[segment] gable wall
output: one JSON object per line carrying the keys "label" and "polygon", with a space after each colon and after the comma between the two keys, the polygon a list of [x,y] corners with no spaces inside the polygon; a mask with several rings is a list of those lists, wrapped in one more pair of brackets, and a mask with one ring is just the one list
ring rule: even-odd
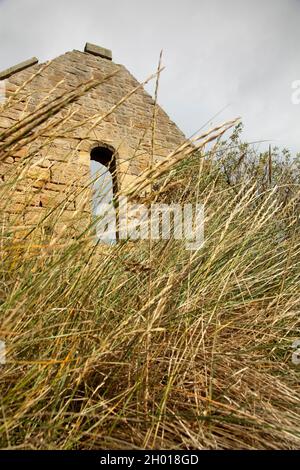
{"label": "gable wall", "polygon": [[[141,88],[110,114],[95,125],[95,120],[106,113],[139,84],[124,67],[105,59],[77,51],[73,51],[60,56],[45,66],[35,65],[10,77],[6,82],[8,97],[19,87],[18,102],[14,100],[0,112],[0,132],[8,128],[19,120],[34,113],[38,106],[44,105],[58,97],[65,96],[75,88],[93,78],[101,80],[115,72],[116,74],[81,96],[37,128],[39,136],[30,144],[11,152],[4,162],[0,162],[0,178],[4,184],[8,182],[16,167],[22,165],[23,171],[21,180],[15,185],[9,201],[5,201],[5,212],[18,217],[18,225],[32,226],[52,207],[64,200],[68,193],[68,202],[63,204],[59,220],[59,225],[74,219],[75,226],[78,213],[85,214],[88,221],[91,213],[91,195],[89,190],[84,190],[88,183],[90,175],[90,150],[97,145],[108,145],[116,150],[117,158],[118,182],[121,189],[129,184],[148,167],[151,153],[153,102],[152,98]],[[158,107],[155,130],[154,163],[165,157],[185,140],[184,136],[161,108]],[[56,124],[50,129],[46,127],[50,124]]]}

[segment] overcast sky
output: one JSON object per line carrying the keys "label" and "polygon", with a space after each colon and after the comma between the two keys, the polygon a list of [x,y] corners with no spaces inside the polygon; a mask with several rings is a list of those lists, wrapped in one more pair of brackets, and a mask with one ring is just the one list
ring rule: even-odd
{"label": "overcast sky", "polygon": [[267,140],[274,145],[290,147],[293,151],[300,151],[298,135],[300,130],[300,105],[291,104],[292,82],[300,79],[300,0],[83,0],[0,0],[0,69],[4,69],[14,64],[34,56],[45,61],[73,49],[83,50],[85,42],[91,42],[113,50],[113,61],[124,64],[140,81],[156,69],[160,50],[163,49],[165,70],[160,83],[159,102],[188,137],[207,122],[217,123],[225,119],[241,116],[245,126],[244,137],[250,141]]}

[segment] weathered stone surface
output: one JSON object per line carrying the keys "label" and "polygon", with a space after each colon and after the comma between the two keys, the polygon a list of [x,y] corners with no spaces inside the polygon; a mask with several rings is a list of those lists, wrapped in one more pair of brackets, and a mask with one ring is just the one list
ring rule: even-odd
{"label": "weathered stone surface", "polygon": [[28,171],[27,176],[32,179],[40,180],[45,182],[49,180],[50,178],[50,170],[46,168],[36,167],[32,166],[34,167],[29,168]]}
{"label": "weathered stone surface", "polygon": [[15,73],[20,72],[38,63],[38,59],[35,57],[32,58],[27,60],[11,67],[1,72],[0,73],[0,80],[3,80],[8,78],[15,74]]}
{"label": "weathered stone surface", "polygon": [[[88,187],[90,182],[90,151],[97,146],[108,146],[115,151],[117,188],[121,191],[134,182],[149,166],[150,159],[153,153],[152,144],[152,122],[154,102],[142,87],[138,88],[132,96],[120,105],[118,103],[135,88],[139,87],[137,80],[122,66],[111,61],[109,53],[89,46],[87,53],[76,51],[69,52],[55,59],[45,68],[34,67],[35,77],[24,85],[32,75],[32,69],[15,71],[7,80],[7,85],[11,91],[22,85],[22,99],[12,101],[9,108],[2,111],[0,115],[0,129],[8,129],[19,120],[31,115],[41,103],[45,105],[58,98],[65,96],[93,77],[103,81],[98,86],[85,93],[74,102],[61,109],[55,116],[51,116],[43,126],[38,126],[35,130],[37,136],[31,144],[15,150],[12,155],[0,163],[0,184],[9,182],[9,178],[22,168],[22,163],[26,161],[30,168],[24,172],[24,177],[16,185],[15,189],[18,193],[17,200],[12,197],[7,205],[9,214],[18,214],[23,218],[26,225],[33,225],[51,209],[62,203],[61,227],[68,223],[76,232],[76,224],[81,230],[91,218],[92,193]],[[164,160],[186,140],[184,136],[163,110],[158,106],[155,129],[154,162]],[[56,124],[54,131],[46,129],[50,122]],[[33,194],[32,203],[28,195],[28,190]],[[33,155],[33,159],[27,160],[28,154]],[[80,218],[80,213],[84,213],[83,222]],[[27,100],[34,97],[29,106]]]}
{"label": "weathered stone surface", "polygon": [[40,198],[40,202],[42,207],[45,208],[58,208],[62,209],[75,210],[75,202],[70,200],[67,194],[62,193],[58,193],[54,191],[45,191],[41,193]]}
{"label": "weathered stone surface", "polygon": [[42,221],[45,216],[46,215],[44,210],[41,208],[37,208],[32,208],[26,212],[24,216],[24,220],[26,225],[34,226],[42,222]]}
{"label": "weathered stone surface", "polygon": [[110,60],[112,60],[112,54],[111,50],[89,43],[86,43],[84,51],[85,52],[92,54],[96,56]]}

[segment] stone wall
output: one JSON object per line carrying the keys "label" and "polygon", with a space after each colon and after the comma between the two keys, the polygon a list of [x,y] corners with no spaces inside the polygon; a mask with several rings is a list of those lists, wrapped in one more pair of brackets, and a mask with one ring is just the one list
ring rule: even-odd
{"label": "stone wall", "polygon": [[[122,190],[135,180],[149,165],[152,152],[152,129],[154,102],[141,86],[129,98],[109,113],[122,99],[139,85],[135,78],[121,65],[116,64],[110,60],[87,52],[73,51],[65,54],[44,65],[35,64],[26,69],[11,75],[6,81],[6,87],[8,100],[0,112],[0,134],[15,125],[21,120],[36,113],[38,108],[46,105],[61,97],[66,96],[82,84],[94,79],[102,82],[69,104],[25,135],[22,147],[10,145],[9,153],[0,162],[0,180],[3,195],[10,183],[13,189],[8,199],[2,197],[1,208],[3,213],[17,221],[19,227],[28,228],[33,227],[54,208],[58,206],[58,226],[66,224],[76,226],[78,218],[90,220],[91,212],[91,194],[88,186],[90,179],[90,152],[95,146],[108,145],[116,151],[118,187]],[[159,106],[156,115],[154,151],[154,164],[164,158],[184,141],[185,137]],[[15,182],[14,177],[17,173],[21,176]]]}

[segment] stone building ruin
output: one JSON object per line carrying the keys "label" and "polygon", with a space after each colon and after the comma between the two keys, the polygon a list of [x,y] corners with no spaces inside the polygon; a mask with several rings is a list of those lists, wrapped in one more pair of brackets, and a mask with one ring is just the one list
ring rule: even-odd
{"label": "stone building ruin", "polygon": [[[0,73],[0,83],[5,85],[6,99],[0,106],[0,151],[1,223],[12,222],[20,236],[37,225],[54,207],[59,215],[55,225],[59,229],[69,225],[75,232],[80,224],[90,222],[92,208],[91,191],[87,187],[91,177],[91,161],[99,162],[111,171],[113,180],[113,192],[120,192],[142,175],[149,165],[161,161],[185,141],[185,136],[124,66],[112,62],[112,51],[87,43],[83,52],[75,50],[64,54],[45,64],[39,64],[36,57]],[[156,110],[155,119],[155,139],[153,147],[153,120],[154,106]],[[11,184],[12,189],[8,198],[7,188]],[[18,178],[13,179],[18,167]],[[42,225],[47,231],[47,221]]]}

